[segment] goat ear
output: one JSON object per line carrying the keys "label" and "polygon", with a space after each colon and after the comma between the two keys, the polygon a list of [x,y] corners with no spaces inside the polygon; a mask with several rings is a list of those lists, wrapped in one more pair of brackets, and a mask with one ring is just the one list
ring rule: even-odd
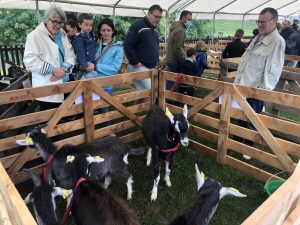
{"label": "goat ear", "polygon": [[28,173],[32,179],[34,183],[35,188],[36,187],[39,187],[42,183],[42,181],[40,177],[33,171],[29,169],[23,168],[22,170]]}
{"label": "goat ear", "polygon": [[198,190],[203,186],[205,179],[205,175],[202,171],[201,174],[198,168],[198,166],[199,165],[195,164],[196,174],[197,182]]}
{"label": "goat ear", "polygon": [[26,137],[25,139],[17,140],[16,139],[16,143],[22,146],[34,145],[33,141],[31,140],[33,139],[27,136]]}
{"label": "goat ear", "polygon": [[165,114],[170,120],[173,125],[174,123],[174,117],[170,111],[169,111],[168,107],[166,107],[166,111]]}
{"label": "goat ear", "polygon": [[228,195],[232,195],[238,197],[247,197],[247,195],[240,193],[237,189],[230,187],[231,188],[226,188],[222,187],[220,190],[220,195],[219,200],[221,200],[224,196]]}
{"label": "goat ear", "polygon": [[89,155],[89,156],[86,157],[87,160],[89,164],[93,163],[94,162],[99,163],[104,161],[104,159],[99,156],[95,156],[95,157]]}
{"label": "goat ear", "polygon": [[186,119],[187,119],[188,111],[187,105],[185,103],[183,110],[183,114]]}
{"label": "goat ear", "polygon": [[71,162],[75,159],[75,156],[71,155],[69,155],[68,157],[67,155],[66,163]]}
{"label": "goat ear", "polygon": [[71,194],[73,193],[72,189],[69,190],[58,187],[53,187],[53,191],[52,193],[53,197],[59,196],[58,195],[63,197],[65,199]]}
{"label": "goat ear", "polygon": [[33,202],[33,197],[32,193],[29,193],[24,200],[25,204],[29,204],[27,203]]}

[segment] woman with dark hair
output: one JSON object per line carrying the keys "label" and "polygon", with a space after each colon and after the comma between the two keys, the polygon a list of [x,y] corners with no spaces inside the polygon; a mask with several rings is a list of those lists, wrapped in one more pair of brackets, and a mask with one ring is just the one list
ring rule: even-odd
{"label": "woman with dark hair", "polygon": [[[98,33],[101,38],[95,56],[95,60],[97,60],[94,66],[95,69],[98,73],[98,77],[111,76],[117,73],[122,64],[124,52],[123,54],[122,43],[123,42],[119,41],[113,42],[113,38],[117,33],[114,26],[113,21],[107,18],[103,18],[105,19],[101,20],[98,26]],[[113,85],[108,85],[102,87],[106,92],[112,95],[113,89]],[[99,113],[104,113],[108,112],[108,107],[99,109]],[[110,126],[110,121],[103,123],[103,126]]]}
{"label": "woman with dark hair", "polygon": [[66,21],[65,28],[67,34],[70,42],[71,42],[72,45],[72,43],[76,34],[79,33],[81,29],[80,28],[78,25],[78,22],[73,20],[74,19],[70,19]]}

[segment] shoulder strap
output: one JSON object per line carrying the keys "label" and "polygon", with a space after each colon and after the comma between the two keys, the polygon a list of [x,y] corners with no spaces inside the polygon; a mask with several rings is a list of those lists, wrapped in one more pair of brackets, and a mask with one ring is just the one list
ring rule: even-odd
{"label": "shoulder strap", "polygon": [[114,41],[111,41],[110,43],[105,49],[97,58],[97,59],[93,61],[93,64],[96,64],[98,60],[99,61],[102,57],[114,43]]}

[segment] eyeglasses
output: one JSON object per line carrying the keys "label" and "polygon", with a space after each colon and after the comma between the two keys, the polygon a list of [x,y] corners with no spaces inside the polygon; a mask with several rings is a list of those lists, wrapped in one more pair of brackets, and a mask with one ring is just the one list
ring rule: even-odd
{"label": "eyeglasses", "polygon": [[161,19],[162,17],[163,16],[159,16],[152,14],[154,13],[149,12],[157,19]]}
{"label": "eyeglasses", "polygon": [[61,25],[59,26],[64,26],[65,23],[61,21],[62,22],[56,21],[58,20],[53,20],[49,18],[49,19],[52,23],[54,26]]}
{"label": "eyeglasses", "polygon": [[272,20],[273,19],[275,18],[273,18],[263,21],[261,21],[257,20],[256,22],[257,24],[261,23],[262,24],[266,24],[266,22],[268,22]]}

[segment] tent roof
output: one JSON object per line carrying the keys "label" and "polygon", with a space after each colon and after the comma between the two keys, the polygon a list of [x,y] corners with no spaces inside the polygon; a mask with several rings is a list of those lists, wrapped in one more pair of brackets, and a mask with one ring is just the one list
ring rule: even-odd
{"label": "tent roof", "polygon": [[[124,16],[141,17],[145,16],[149,8],[155,3],[151,0],[140,0],[138,1],[132,0],[72,0],[55,0],[56,4],[60,5],[64,11],[79,12],[86,12],[96,14],[113,15],[113,8],[116,3],[115,15],[120,16]],[[36,9],[36,0],[0,0],[0,8],[5,8],[28,9]],[[158,4],[162,7],[164,11],[174,12],[179,7],[190,0],[160,0]],[[53,0],[39,0],[38,5],[40,10],[45,10]]]}
{"label": "tent roof", "polygon": [[216,15],[216,19],[242,20],[245,14],[245,20],[253,19],[257,19],[259,14],[261,10],[267,7],[275,8],[278,12],[279,16],[285,17],[300,11],[300,1],[296,0],[208,0],[196,0],[183,9],[193,12],[193,19],[213,19],[214,12],[219,11]]}

